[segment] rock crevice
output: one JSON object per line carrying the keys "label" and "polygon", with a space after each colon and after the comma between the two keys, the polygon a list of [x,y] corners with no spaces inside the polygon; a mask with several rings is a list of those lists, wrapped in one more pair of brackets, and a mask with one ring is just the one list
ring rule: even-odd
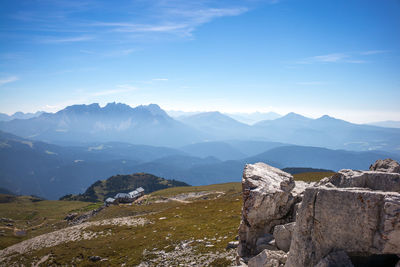
{"label": "rock crevice", "polygon": [[[316,184],[298,183],[294,181],[292,176],[277,169],[262,163],[246,165],[243,175],[243,199],[242,220],[239,230],[239,238],[238,255],[250,264],[259,263],[263,266],[286,266],[291,267],[314,266],[353,266],[353,262],[367,264],[371,261],[394,262],[400,253],[400,165],[396,162],[388,159],[378,161],[371,166],[369,171],[342,170],[330,177],[325,178]],[[270,251],[279,251],[274,254]]]}

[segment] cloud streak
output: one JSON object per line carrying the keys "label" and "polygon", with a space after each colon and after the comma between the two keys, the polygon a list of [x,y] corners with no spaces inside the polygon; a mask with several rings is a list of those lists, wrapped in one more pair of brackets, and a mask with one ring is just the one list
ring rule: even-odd
{"label": "cloud streak", "polygon": [[74,36],[76,37],[58,38],[52,38],[54,37],[39,39],[39,42],[44,43],[53,44],[64,43],[68,43],[81,42],[93,40],[95,38],[92,36]]}
{"label": "cloud streak", "polygon": [[313,64],[342,63],[361,64],[369,62],[367,60],[355,58],[352,54],[342,53],[333,53],[329,54],[321,55],[305,58],[299,61],[295,62],[295,64]]}
{"label": "cloud streak", "polygon": [[9,83],[14,82],[20,79],[16,76],[10,76],[8,77],[0,78],[0,86],[2,86]]}
{"label": "cloud streak", "polygon": [[157,22],[150,24],[137,23],[129,21],[109,22],[94,22],[90,26],[110,28],[110,31],[124,33],[166,33],[178,35],[191,36],[192,32],[198,27],[215,19],[223,17],[240,15],[248,11],[248,8],[244,7],[211,8],[206,8],[204,7],[199,9],[193,6],[190,6],[183,8],[179,6],[175,6],[171,7],[165,7],[161,8],[157,11],[160,22]]}

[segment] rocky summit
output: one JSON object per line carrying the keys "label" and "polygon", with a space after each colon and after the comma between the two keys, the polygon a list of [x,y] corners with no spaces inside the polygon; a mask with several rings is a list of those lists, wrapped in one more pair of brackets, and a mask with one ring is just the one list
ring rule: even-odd
{"label": "rocky summit", "polygon": [[242,218],[239,230],[239,240],[237,264],[252,266],[322,267],[335,266],[400,266],[400,182],[399,163],[390,159],[376,161],[367,171],[342,170],[330,177],[325,178],[317,183],[296,182],[290,174],[263,163],[249,164],[245,167],[242,181],[243,197]]}

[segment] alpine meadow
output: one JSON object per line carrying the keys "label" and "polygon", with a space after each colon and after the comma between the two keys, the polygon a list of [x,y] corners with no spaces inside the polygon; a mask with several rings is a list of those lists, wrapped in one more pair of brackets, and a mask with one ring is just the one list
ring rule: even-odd
{"label": "alpine meadow", "polygon": [[0,4],[0,266],[171,266],[326,267],[400,267],[400,2],[396,0],[303,0],[146,0],[34,0],[3,0]]}

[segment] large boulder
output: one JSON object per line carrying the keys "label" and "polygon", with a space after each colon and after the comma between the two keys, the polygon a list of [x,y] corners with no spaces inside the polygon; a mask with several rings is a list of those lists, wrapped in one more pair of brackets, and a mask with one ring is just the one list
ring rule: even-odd
{"label": "large boulder", "polygon": [[248,267],[282,267],[285,265],[287,258],[287,254],[282,251],[273,251],[265,249],[260,253],[256,256],[250,259],[248,263]]}
{"label": "large boulder", "polygon": [[[295,203],[295,199],[290,191],[295,187],[293,176],[287,173],[263,163],[257,163],[255,164],[247,164],[244,169],[242,182],[243,198],[242,219],[239,228],[239,239],[240,243],[238,249],[239,256],[244,257],[248,257],[256,255],[262,250],[263,246],[260,246],[260,240],[272,235],[273,227],[277,225],[284,224],[293,220],[292,215],[292,210]],[[257,240],[259,247],[257,249]]]}
{"label": "large boulder", "polygon": [[372,191],[368,189],[356,188],[343,188],[309,187],[305,191],[302,203],[299,209],[288,258],[286,266],[290,267],[307,266],[313,266],[317,264],[333,250],[342,250],[347,252],[350,257],[355,256],[391,255],[400,254],[400,194],[395,192]]}
{"label": "large boulder", "polygon": [[369,167],[370,171],[386,172],[393,173],[400,173],[400,164],[397,162],[391,159],[386,159],[384,160],[378,160],[373,164]]}
{"label": "large boulder", "polygon": [[295,226],[295,222],[294,222],[282,225],[278,225],[274,227],[273,235],[275,239],[275,241],[277,248],[286,252],[288,252],[290,248],[291,240],[293,231]]}

